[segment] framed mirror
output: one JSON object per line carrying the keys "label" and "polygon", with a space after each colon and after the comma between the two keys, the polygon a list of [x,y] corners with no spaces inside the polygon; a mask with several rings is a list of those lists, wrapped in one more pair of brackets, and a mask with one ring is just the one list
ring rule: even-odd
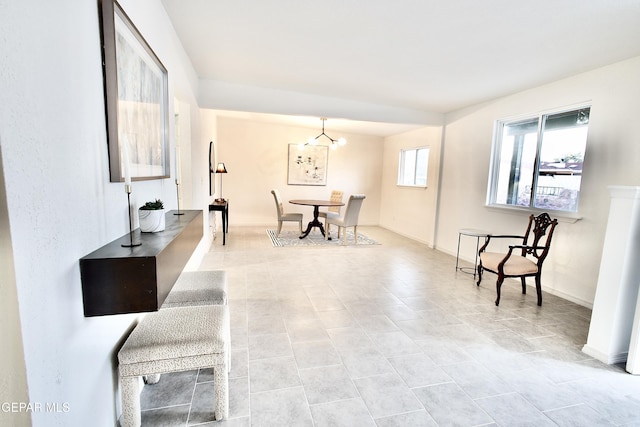
{"label": "framed mirror", "polygon": [[213,196],[215,189],[215,171],[214,169],[216,164],[215,161],[215,153],[214,144],[211,140],[209,147],[209,192],[210,196]]}

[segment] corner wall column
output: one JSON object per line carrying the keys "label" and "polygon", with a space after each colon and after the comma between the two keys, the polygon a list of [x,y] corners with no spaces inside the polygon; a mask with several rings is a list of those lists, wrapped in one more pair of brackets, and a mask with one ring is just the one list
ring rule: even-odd
{"label": "corner wall column", "polygon": [[[632,338],[632,328],[638,335],[640,326],[633,327],[635,314],[636,323],[640,323],[640,308],[636,308],[640,283],[640,187],[616,186],[609,186],[611,200],[608,223],[605,238],[587,343],[582,350],[589,355],[608,364],[625,362],[629,353],[637,354],[640,347],[630,352],[630,342]],[[640,364],[640,360],[635,363]]]}

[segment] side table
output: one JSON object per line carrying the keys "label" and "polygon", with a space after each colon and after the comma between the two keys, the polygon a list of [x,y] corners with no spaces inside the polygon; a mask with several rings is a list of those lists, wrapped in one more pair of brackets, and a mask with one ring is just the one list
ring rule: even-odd
{"label": "side table", "polygon": [[460,244],[461,236],[465,236],[476,237],[476,245],[475,258],[473,270],[473,276],[475,281],[477,272],[478,258],[479,244],[481,236],[486,242],[486,238],[491,234],[483,230],[471,229],[460,229],[459,231],[457,251],[456,258],[456,271],[460,270],[462,273],[472,274],[464,269],[469,270],[469,267],[458,267],[459,258]]}
{"label": "side table", "polygon": [[215,201],[209,204],[209,211],[220,211],[222,216],[223,245],[227,244],[226,243],[226,235],[228,232],[228,221],[229,203],[228,199],[223,201]]}

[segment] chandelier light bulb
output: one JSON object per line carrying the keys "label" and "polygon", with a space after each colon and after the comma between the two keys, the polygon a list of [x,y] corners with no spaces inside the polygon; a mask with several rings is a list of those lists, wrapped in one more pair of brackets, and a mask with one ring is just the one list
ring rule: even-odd
{"label": "chandelier light bulb", "polygon": [[346,139],[342,137],[336,140],[331,137],[325,133],[324,122],[328,119],[324,118],[321,118],[322,122],[322,131],[319,135],[314,138],[309,138],[307,142],[303,144],[303,143],[298,144],[299,149],[302,150],[304,149],[304,146],[308,145],[317,146],[319,143],[318,139],[323,136],[331,141],[330,147],[333,150],[337,149],[338,146],[346,145]]}

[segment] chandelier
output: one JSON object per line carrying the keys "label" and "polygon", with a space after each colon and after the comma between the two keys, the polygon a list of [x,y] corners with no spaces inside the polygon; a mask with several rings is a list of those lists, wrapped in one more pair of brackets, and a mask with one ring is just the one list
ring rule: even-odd
{"label": "chandelier", "polygon": [[314,146],[318,144],[318,140],[322,135],[331,141],[330,147],[334,150],[338,147],[346,144],[346,139],[342,137],[335,139],[332,138],[325,133],[324,126],[325,122],[328,118],[321,118],[322,122],[322,131],[319,135],[314,138],[310,138],[306,143],[298,143],[298,149],[303,150],[305,146],[310,145]]}

